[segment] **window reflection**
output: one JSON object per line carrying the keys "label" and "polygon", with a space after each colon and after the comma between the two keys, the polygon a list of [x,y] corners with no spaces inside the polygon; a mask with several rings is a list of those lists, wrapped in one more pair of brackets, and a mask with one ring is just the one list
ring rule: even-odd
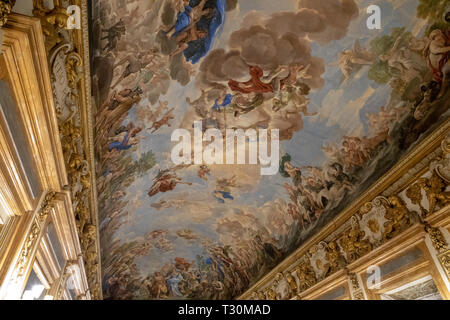
{"label": "window reflection", "polygon": [[381,295],[381,300],[442,300],[442,297],[439,292],[431,276],[427,276],[427,277],[411,282],[405,285],[385,293]]}
{"label": "window reflection", "polygon": [[40,280],[34,270],[32,270],[28,279],[24,292],[22,296],[22,300],[44,300],[46,296],[46,289],[45,287]]}
{"label": "window reflection", "polygon": [[46,233],[47,239],[50,244],[57,261],[60,268],[63,268],[65,263],[65,259],[63,253],[57,233],[53,223],[50,223],[47,227]]}
{"label": "window reflection", "polygon": [[6,210],[2,204],[0,202],[0,235],[2,231],[4,226],[5,226],[9,219],[9,216]]}

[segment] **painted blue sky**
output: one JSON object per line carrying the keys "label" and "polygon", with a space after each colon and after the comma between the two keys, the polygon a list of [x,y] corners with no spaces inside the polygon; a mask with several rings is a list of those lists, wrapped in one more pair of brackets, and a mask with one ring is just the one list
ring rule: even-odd
{"label": "painted blue sky", "polygon": [[[299,166],[309,165],[320,166],[327,159],[322,150],[323,145],[330,142],[339,142],[344,135],[367,135],[366,113],[377,111],[388,102],[391,89],[387,86],[380,86],[367,78],[367,67],[363,68],[349,81],[341,83],[341,72],[338,67],[328,66],[337,60],[339,52],[353,47],[355,40],[359,40],[362,46],[367,47],[371,39],[390,33],[394,27],[404,27],[417,35],[421,30],[422,21],[414,18],[418,0],[369,1],[361,0],[358,3],[360,10],[360,16],[352,22],[346,36],[327,45],[312,44],[312,54],[323,59],[326,70],[322,77],[325,81],[324,87],[310,94],[310,111],[318,111],[318,116],[304,118],[304,127],[289,141],[283,141],[281,145],[281,154],[288,152],[294,158],[293,163]],[[200,95],[193,81],[184,87],[173,82],[167,94],[160,99],[169,101],[169,107],[176,107],[176,117],[171,128],[165,127],[152,136],[148,135],[138,146],[136,157],[149,150],[153,151],[159,164],[144,177],[136,180],[126,191],[129,203],[126,209],[129,213],[128,223],[122,226],[115,236],[125,241],[141,237],[152,230],[161,229],[172,231],[186,228],[217,242],[221,241],[216,229],[217,220],[229,216],[237,216],[241,211],[252,212],[260,216],[263,224],[264,211],[262,207],[270,208],[276,199],[286,199],[286,193],[280,185],[287,182],[278,175],[267,177],[249,178],[248,187],[235,193],[235,200],[224,205],[217,202],[210,193],[214,186],[214,179],[208,182],[199,179],[195,170],[187,170],[179,173],[183,180],[192,182],[193,186],[179,185],[172,194],[159,194],[151,199],[146,194],[159,169],[165,169],[172,166],[169,156],[172,145],[169,139],[173,129],[178,127],[189,107],[185,101],[186,96],[194,99]],[[253,10],[261,11],[268,15],[275,12],[295,10],[296,1],[290,0],[240,0],[238,9],[228,13],[222,32],[215,42],[214,49],[225,48],[232,32],[238,29],[244,16]],[[169,233],[168,239],[173,243],[173,252],[164,253],[152,250],[149,257],[143,257],[138,262],[142,271],[155,270],[179,255],[191,261],[203,251],[196,242],[188,242]],[[369,30],[366,26],[367,15],[365,11],[369,4],[376,4],[381,7],[382,17],[382,30]],[[186,202],[184,207],[159,210],[152,208],[151,204],[162,199],[174,199]],[[133,109],[125,122],[137,120]],[[242,171],[241,177],[245,177],[245,167]],[[145,105],[149,102],[143,100],[140,104]]]}

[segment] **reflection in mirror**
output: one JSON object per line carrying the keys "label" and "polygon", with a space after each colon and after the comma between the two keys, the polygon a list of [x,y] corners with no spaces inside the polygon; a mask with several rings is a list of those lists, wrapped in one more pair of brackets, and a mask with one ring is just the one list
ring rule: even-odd
{"label": "reflection in mirror", "polygon": [[0,235],[2,231],[4,226],[5,226],[9,219],[9,216],[5,208],[2,204],[0,201]]}
{"label": "reflection in mirror", "polygon": [[73,286],[67,286],[67,290],[71,299],[72,300],[76,300],[76,293]]}
{"label": "reflection in mirror", "polygon": [[30,149],[25,128],[19,112],[17,108],[10,89],[7,82],[0,79],[0,111],[1,115],[6,121],[7,128],[5,128],[9,133],[13,141],[15,150],[17,154],[24,173],[25,173],[25,178],[32,195],[36,198],[40,195],[42,189],[39,180],[37,170],[33,161],[32,153]]}
{"label": "reflection in mirror", "polygon": [[442,297],[439,292],[431,276],[428,276],[423,278],[409,283],[405,285],[385,293],[381,295],[381,300],[442,300]]}
{"label": "reflection in mirror", "polygon": [[65,263],[65,259],[63,253],[57,233],[53,223],[49,223],[47,227],[46,234],[47,239],[50,244],[57,261],[60,268],[64,268],[63,267]]}
{"label": "reflection in mirror", "polygon": [[22,298],[22,300],[44,300],[46,296],[46,289],[44,285],[38,277],[35,271],[33,270],[32,270],[28,279]]}

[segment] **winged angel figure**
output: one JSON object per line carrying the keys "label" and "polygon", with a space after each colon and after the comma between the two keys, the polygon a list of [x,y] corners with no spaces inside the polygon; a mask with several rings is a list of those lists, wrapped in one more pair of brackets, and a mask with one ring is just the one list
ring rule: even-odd
{"label": "winged angel figure", "polygon": [[343,75],[342,82],[351,78],[352,74],[358,71],[363,66],[367,65],[371,65],[375,59],[375,54],[371,53],[361,46],[358,40],[356,39],[352,50],[345,50],[339,54],[339,60],[328,65],[331,66],[339,66],[341,70]]}

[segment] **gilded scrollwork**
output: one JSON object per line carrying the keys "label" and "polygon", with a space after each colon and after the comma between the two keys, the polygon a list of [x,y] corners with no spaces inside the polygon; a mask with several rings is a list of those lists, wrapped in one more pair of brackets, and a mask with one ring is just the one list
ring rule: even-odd
{"label": "gilded scrollwork", "polygon": [[287,274],[286,272],[285,278],[289,287],[289,299],[291,299],[297,295],[298,293],[298,286],[296,280],[293,275],[289,272]]}
{"label": "gilded scrollwork", "polygon": [[278,300],[277,294],[276,293],[274,289],[272,288],[268,288],[267,290],[266,288],[265,295],[267,300]]}
{"label": "gilded scrollwork", "polygon": [[388,221],[385,225],[385,229],[383,233],[383,240],[387,240],[391,239],[407,228],[412,224],[412,216],[405,203],[400,197],[396,196],[392,196],[388,198],[389,206],[386,213],[385,217]]}
{"label": "gilded scrollwork", "polygon": [[450,279],[450,254],[449,245],[440,229],[436,227],[434,227],[427,223],[425,223],[424,227],[429,237],[434,248],[437,252],[437,258],[442,267],[446,273],[448,279]]}
{"label": "gilded scrollwork", "polygon": [[445,271],[448,279],[450,280],[450,250],[448,250],[438,255],[438,259],[441,265]]}
{"label": "gilded scrollwork", "polygon": [[423,178],[419,179],[418,183],[421,188],[425,191],[429,205],[429,209],[426,213],[427,215],[433,213],[437,207],[442,207],[450,203],[450,192],[445,191],[446,186],[441,178],[437,174],[434,170],[430,178]]}
{"label": "gilded scrollwork", "polygon": [[[98,247],[96,214],[93,205],[94,193],[92,179],[94,179],[91,166],[92,161],[88,157],[89,150],[86,150],[86,141],[90,141],[89,134],[81,128],[88,126],[83,117],[86,111],[87,103],[82,92],[85,88],[82,79],[90,75],[85,74],[84,55],[86,51],[82,49],[89,44],[80,42],[79,30],[66,28],[69,15],[66,10],[67,2],[56,1],[51,9],[47,8],[43,0],[33,0],[33,14],[40,19],[45,39],[51,74],[52,85],[63,153],[66,164],[69,184],[68,188],[71,192],[76,224],[79,234],[91,298],[96,299],[101,298],[100,273]],[[70,4],[82,5],[81,1],[76,0]]]}
{"label": "gilded scrollwork", "polygon": [[421,215],[422,217],[426,216],[427,210],[423,207],[422,202],[423,197],[422,193],[422,189],[419,183],[414,183],[406,190],[405,194],[410,200],[412,204],[417,205],[420,209]]}
{"label": "gilded scrollwork", "polygon": [[345,260],[341,253],[340,249],[336,241],[331,241],[327,244],[326,251],[326,258],[328,262],[326,266],[327,270],[326,276],[328,276],[338,271],[344,267],[345,267]]}
{"label": "gilded scrollwork", "polygon": [[257,300],[266,300],[266,297],[264,292],[260,291],[256,293],[257,297]]}
{"label": "gilded scrollwork", "polygon": [[351,287],[351,289],[353,300],[364,300],[364,295],[360,286],[359,282],[358,277],[355,273],[349,272],[348,273],[348,277]]}
{"label": "gilded scrollwork", "polygon": [[30,230],[27,235],[18,259],[17,266],[18,277],[23,276],[27,265],[30,259],[40,233],[53,207],[56,196],[56,192],[51,191],[46,194],[33,222],[31,226]]}
{"label": "gilded scrollwork", "polygon": [[350,263],[355,261],[359,258],[372,250],[372,245],[369,240],[365,239],[365,233],[360,228],[359,222],[357,217],[353,216],[351,220],[351,228],[344,233],[340,240],[340,244],[344,251],[346,256],[347,262]]}
{"label": "gilded scrollwork", "polygon": [[442,141],[441,145],[441,149],[443,154],[442,158],[439,159],[431,164],[431,169],[435,171],[440,178],[442,178],[448,185],[450,182],[450,135],[449,135]]}
{"label": "gilded scrollwork", "polygon": [[18,275],[20,277],[24,275],[26,266],[31,256],[32,251],[35,244],[38,238],[40,231],[40,227],[38,222],[34,221],[28,234],[25,240],[25,242],[21,251],[19,257],[17,265]]}
{"label": "gilded scrollwork", "polygon": [[33,0],[33,16],[40,18],[43,31],[45,38],[45,44],[48,54],[52,48],[62,42],[64,38],[62,33],[60,31],[67,25],[67,21],[69,17],[67,10],[58,4],[54,5],[54,9],[49,9],[45,7],[44,0]]}
{"label": "gilded scrollwork", "polygon": [[383,241],[383,234],[385,230],[385,224],[389,221],[386,215],[390,207],[389,200],[385,197],[379,196],[381,197],[376,197],[373,201],[366,203],[359,211],[358,218],[359,216],[359,224],[361,229],[365,235],[365,239],[375,246],[379,246]]}
{"label": "gilded scrollwork", "polygon": [[16,0],[0,0],[0,27],[4,26],[7,22],[8,15],[11,13],[12,9],[15,4]]}
{"label": "gilded scrollwork", "polygon": [[447,248],[448,244],[444,237],[442,233],[439,229],[428,224],[425,224],[425,230],[428,234],[430,238],[434,248],[440,253],[444,252]]}
{"label": "gilded scrollwork", "polygon": [[[435,150],[433,157],[427,158],[428,164],[421,164],[422,169],[428,167],[428,171],[411,182],[406,179],[408,184],[401,192],[401,185],[388,190],[396,190],[395,193],[383,193],[364,205],[344,223],[337,227],[339,231],[333,233],[323,240],[310,244],[302,255],[297,256],[298,263],[294,271],[299,283],[291,280],[292,274],[288,272],[285,277],[293,292],[302,293],[339,270],[346,269],[346,265],[350,264],[386,242],[398,236],[418,222],[423,225],[433,247],[436,251],[436,257],[450,280],[450,252],[448,242],[439,228],[432,226],[426,222],[432,213],[434,213],[450,204],[450,191],[447,190],[450,183],[450,134],[442,142],[440,148],[442,152]],[[365,295],[357,275],[348,271],[348,279],[351,290],[352,299],[359,300],[365,299]],[[278,268],[277,273],[286,271]]]}
{"label": "gilded scrollwork", "polygon": [[316,276],[314,270],[311,265],[309,259],[305,259],[299,263],[295,270],[297,277],[299,280],[299,288],[301,292],[306,290],[316,284],[317,281]]}

